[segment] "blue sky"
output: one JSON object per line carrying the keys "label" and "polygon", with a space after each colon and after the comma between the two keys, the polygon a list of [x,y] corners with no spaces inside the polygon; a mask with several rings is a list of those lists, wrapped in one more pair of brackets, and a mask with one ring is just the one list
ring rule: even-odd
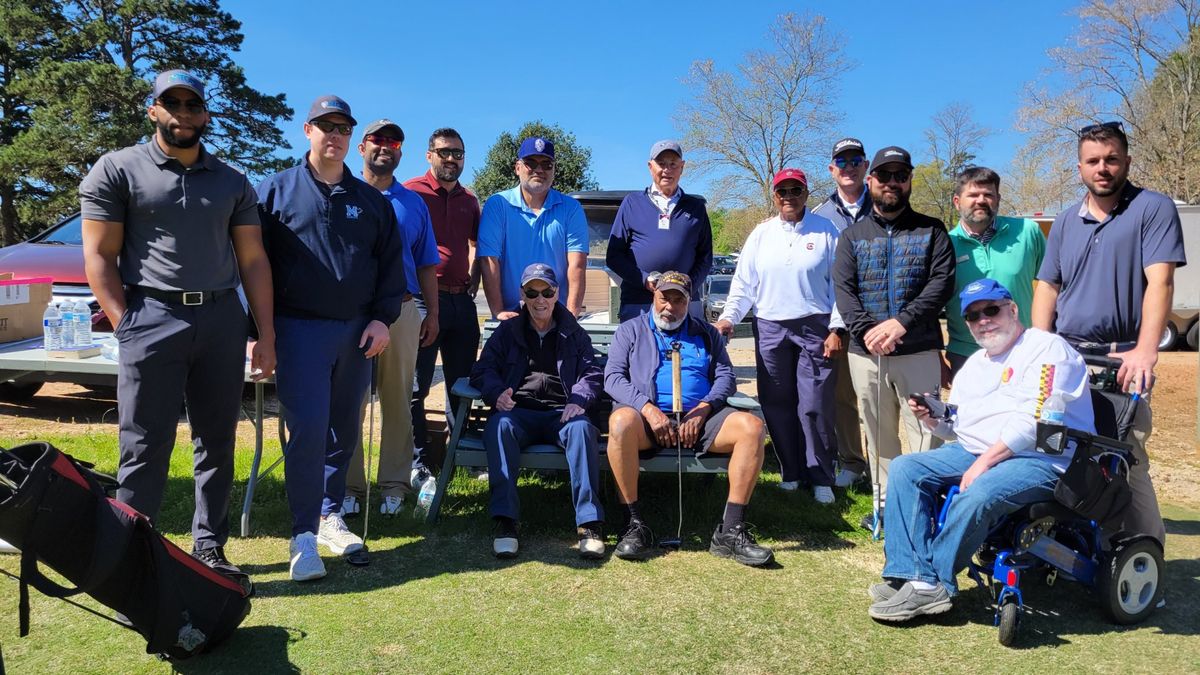
{"label": "blue sky", "polygon": [[[921,160],[923,131],[936,111],[952,101],[972,104],[978,123],[998,131],[985,144],[977,161],[1004,171],[1020,139],[1013,129],[1022,85],[1043,76],[1049,65],[1046,50],[1066,43],[1075,26],[1071,2],[960,3],[940,0],[927,2],[812,2],[803,4],[768,1],[666,3],[626,2],[360,2],[355,0],[279,2],[235,0],[222,5],[243,23],[245,41],[239,59],[252,86],[269,93],[283,92],[300,118],[316,95],[335,92],[348,100],[361,124],[383,115],[400,122],[408,138],[398,175],[406,177],[423,173],[425,140],[436,126],[454,126],[466,139],[468,155],[464,181],[469,179],[498,135],[536,117],[565,127],[593,150],[593,172],[602,188],[627,188],[647,185],[646,154],[653,140],[680,135],[672,117],[689,93],[682,81],[692,61],[711,58],[721,67],[733,67],[746,50],[765,46],[767,28],[779,13],[808,9],[826,16],[830,27],[844,36],[845,53],[858,64],[844,79],[842,97],[828,103],[844,113],[842,132],[860,137],[871,151],[888,144],[904,145]],[[307,146],[298,119],[285,128],[296,155]],[[704,192],[705,183],[684,178],[685,189]],[[353,152],[347,160],[357,169],[359,160]]]}

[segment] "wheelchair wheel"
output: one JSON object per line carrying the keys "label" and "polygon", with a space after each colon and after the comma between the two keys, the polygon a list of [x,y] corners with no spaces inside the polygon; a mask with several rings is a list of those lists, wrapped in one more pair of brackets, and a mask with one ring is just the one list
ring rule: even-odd
{"label": "wheelchair wheel", "polygon": [[1119,545],[1105,558],[1107,563],[1102,569],[1099,587],[1101,603],[1105,612],[1114,623],[1125,625],[1141,622],[1155,609],[1163,593],[1161,578],[1163,567],[1163,556],[1161,548],[1154,539],[1144,538]]}
{"label": "wheelchair wheel", "polygon": [[1007,647],[1011,647],[1015,644],[1018,632],[1020,621],[1020,608],[1015,598],[1009,597],[1001,607],[999,611],[999,629],[998,636],[1000,644]]}

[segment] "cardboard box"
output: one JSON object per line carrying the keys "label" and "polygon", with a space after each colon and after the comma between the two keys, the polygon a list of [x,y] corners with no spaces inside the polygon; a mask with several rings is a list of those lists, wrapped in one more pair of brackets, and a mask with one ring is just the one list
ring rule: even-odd
{"label": "cardboard box", "polygon": [[18,341],[42,336],[42,317],[52,297],[52,279],[48,277],[21,279],[13,279],[11,273],[0,274],[0,343]]}

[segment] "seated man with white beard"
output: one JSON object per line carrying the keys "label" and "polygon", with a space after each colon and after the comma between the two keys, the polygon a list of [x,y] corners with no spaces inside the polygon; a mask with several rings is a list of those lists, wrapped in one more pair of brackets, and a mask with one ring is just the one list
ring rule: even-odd
{"label": "seated man with white beard", "polygon": [[[763,421],[751,414],[731,409],[725,402],[736,391],[736,378],[721,336],[712,325],[688,315],[691,279],[680,271],[663,272],[657,283],[650,309],[622,323],[614,335],[605,370],[605,389],[616,404],[609,420],[608,458],[617,486],[619,500],[626,508],[628,524],[616,548],[616,557],[638,561],[647,558],[655,539],[639,513],[638,496],[639,451],[681,446],[699,451],[729,455],[729,494],[722,522],[718,524],[710,542],[710,553],[755,567],[773,562],[773,551],[757,544],[744,522],[745,511],[763,463],[765,434]],[[680,344],[683,423],[676,428],[668,415],[672,408],[672,343]]]}
{"label": "seated man with white beard", "polygon": [[[1035,450],[1037,421],[1042,403],[1054,393],[1064,399],[1066,427],[1094,433],[1094,422],[1087,369],[1081,356],[1061,337],[1036,329],[1024,329],[1009,291],[994,280],[983,279],[967,285],[960,294],[963,318],[980,349],[968,358],[954,379],[948,404],[957,408],[949,421],[932,419],[929,408],[910,398],[909,405],[916,417],[934,434],[950,442],[937,449],[898,457],[890,467],[884,520],[886,524],[884,582],[871,585],[869,615],[877,620],[897,622],[950,610],[952,596],[957,592],[956,577],[1000,520],[1028,504],[1051,500],[1061,470],[1070,459],[1070,454],[1048,456]],[[932,523],[938,495],[954,484],[962,491],[952,500],[943,529],[934,536]]]}

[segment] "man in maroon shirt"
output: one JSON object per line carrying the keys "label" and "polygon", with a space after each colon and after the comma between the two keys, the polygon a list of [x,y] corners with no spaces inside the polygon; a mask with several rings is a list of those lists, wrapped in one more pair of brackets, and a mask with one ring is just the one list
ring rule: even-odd
{"label": "man in maroon shirt", "polygon": [[[464,166],[465,146],[459,133],[451,128],[440,128],[431,133],[426,158],[431,167],[428,172],[405,182],[405,187],[418,193],[425,201],[431,217],[440,257],[437,267],[439,328],[436,341],[419,349],[417,367],[417,390],[413,394],[412,413],[415,444],[412,484],[416,490],[429,476],[424,401],[431,385],[437,354],[440,348],[447,399],[447,422],[457,406],[457,398],[449,394],[456,379],[468,376],[476,357],[480,331],[474,298],[479,287],[480,271],[474,254],[480,218],[480,207],[476,196],[458,182]],[[425,313],[424,300],[418,297],[418,307]]]}

